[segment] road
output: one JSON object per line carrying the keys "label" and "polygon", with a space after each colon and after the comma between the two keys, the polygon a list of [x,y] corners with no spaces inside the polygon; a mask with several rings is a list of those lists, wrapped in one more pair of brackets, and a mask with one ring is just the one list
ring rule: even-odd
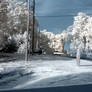
{"label": "road", "polygon": [[[31,56],[28,63],[29,64],[27,72],[29,70],[33,71],[30,74],[16,77],[16,78],[10,81],[0,84],[0,89],[27,89],[40,88],[53,87],[57,87],[61,86],[61,87],[65,86],[66,88],[66,86],[77,85],[92,84],[92,62],[88,60],[81,60],[81,65],[79,68],[76,64],[76,59],[69,58],[65,57],[58,56],[46,55],[47,56],[41,55],[42,56],[36,55],[38,56]],[[23,64],[23,62],[23,60],[20,61],[20,59],[18,60],[17,58],[17,61],[15,61],[13,65],[15,64],[15,62],[22,62],[22,63],[19,64]]]}

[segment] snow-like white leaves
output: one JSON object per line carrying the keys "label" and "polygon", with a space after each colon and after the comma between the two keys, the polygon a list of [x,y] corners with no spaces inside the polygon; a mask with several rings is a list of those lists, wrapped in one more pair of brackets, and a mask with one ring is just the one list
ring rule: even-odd
{"label": "snow-like white leaves", "polygon": [[19,34],[13,35],[13,38],[17,44],[17,45],[19,48],[18,49],[18,53],[25,53],[26,47],[27,42],[26,44],[27,41],[26,36],[27,38],[27,32],[24,32],[24,34]]}
{"label": "snow-like white leaves", "polygon": [[53,51],[63,52],[64,49],[63,46],[65,43],[67,35],[65,32],[60,34],[56,34],[56,35],[51,32],[47,32],[46,30],[43,30],[41,33],[45,35],[49,40],[48,44],[50,48],[53,48],[55,50]]}
{"label": "snow-like white leaves", "polygon": [[83,37],[86,37],[86,45],[85,49],[88,50],[86,49],[92,50],[92,17],[87,15],[84,13],[78,13],[78,15],[74,17],[74,22],[72,26],[68,28],[67,32],[68,31],[69,32],[68,35],[73,37],[70,37],[71,41],[70,49],[74,51],[76,51],[78,48],[80,44],[83,48],[84,47],[83,43],[84,45],[83,39],[84,41]]}

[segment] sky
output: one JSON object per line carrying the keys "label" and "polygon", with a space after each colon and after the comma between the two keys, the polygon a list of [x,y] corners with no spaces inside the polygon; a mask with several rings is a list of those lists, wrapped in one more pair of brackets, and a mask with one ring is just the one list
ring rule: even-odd
{"label": "sky", "polygon": [[[65,30],[70,26],[72,25],[74,20],[74,16],[77,16],[78,13],[81,12],[85,13],[89,15],[92,14],[92,0],[36,0],[36,18],[38,19],[40,26],[40,30],[47,29],[47,31],[52,32],[55,34],[57,34],[61,33]],[[69,49],[69,43],[66,43],[65,45],[65,49]]]}
{"label": "sky", "polygon": [[[66,30],[69,26],[73,25],[74,17],[75,15],[76,17],[78,13],[81,12],[85,13],[89,15],[92,15],[92,0],[35,0],[36,2],[36,19],[38,20],[39,24],[39,26],[40,30],[44,30],[45,29],[50,32],[54,32],[52,33],[57,34],[64,32],[62,31]],[[65,49],[69,49],[69,43],[66,43],[65,48]]]}
{"label": "sky", "polygon": [[40,25],[40,29],[42,30],[44,29],[48,29],[46,30],[52,32],[56,34],[60,33],[64,30],[66,30],[68,26],[72,25],[73,23],[74,16],[76,16],[79,12],[83,12],[88,14],[92,14],[92,0],[36,0],[36,17],[38,20]]}

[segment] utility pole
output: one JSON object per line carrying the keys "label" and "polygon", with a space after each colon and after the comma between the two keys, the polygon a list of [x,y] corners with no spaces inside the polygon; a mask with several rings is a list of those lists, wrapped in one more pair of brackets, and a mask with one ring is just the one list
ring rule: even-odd
{"label": "utility pole", "polygon": [[29,45],[28,47],[29,41],[29,33],[30,21],[30,0],[27,0],[27,8],[28,12],[27,21],[27,33],[26,40],[27,38],[26,46],[25,59],[25,61],[28,61],[28,49]]}
{"label": "utility pole", "polygon": [[35,50],[34,45],[34,39],[35,27],[35,0],[33,0],[33,24],[32,37],[32,54],[34,54],[34,48]]}
{"label": "utility pole", "polygon": [[38,43],[38,48],[40,48],[40,37],[41,39],[40,34],[40,27],[39,25],[38,34],[37,32],[38,36],[38,39],[37,37]]}

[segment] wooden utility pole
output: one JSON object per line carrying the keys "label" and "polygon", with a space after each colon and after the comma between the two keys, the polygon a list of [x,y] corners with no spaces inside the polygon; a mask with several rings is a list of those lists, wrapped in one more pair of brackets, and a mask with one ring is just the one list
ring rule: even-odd
{"label": "wooden utility pole", "polygon": [[28,49],[29,45],[28,47],[29,41],[29,33],[30,21],[30,0],[27,0],[27,8],[28,12],[27,21],[27,33],[26,40],[27,38],[26,46],[25,59],[25,61],[28,61]]}
{"label": "wooden utility pole", "polygon": [[34,45],[34,40],[35,28],[35,0],[33,0],[33,24],[32,37],[32,54],[34,54],[34,48],[35,50]]}
{"label": "wooden utility pole", "polygon": [[38,47],[39,49],[40,47],[40,25],[38,31],[37,35]]}

